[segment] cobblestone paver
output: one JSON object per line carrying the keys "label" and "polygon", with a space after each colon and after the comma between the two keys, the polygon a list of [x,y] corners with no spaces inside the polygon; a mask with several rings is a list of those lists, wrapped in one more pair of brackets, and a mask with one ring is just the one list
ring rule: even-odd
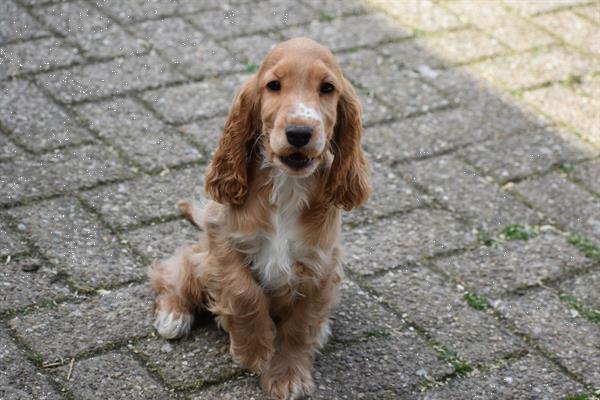
{"label": "cobblestone paver", "polygon": [[343,216],[346,279],[332,321],[332,338],[315,360],[315,399],[599,399],[600,391],[600,1],[596,0],[227,0],[1,0],[0,5],[0,399],[263,399],[256,377],[238,368],[230,357],[228,337],[208,314],[199,316],[188,338],[169,342],[157,336],[151,325],[152,298],[145,267],[198,237],[200,231],[178,215],[177,200],[203,201],[203,177],[237,87],[257,69],[263,57],[278,41],[300,35],[313,37],[332,49],[363,102],[363,145],[370,160],[373,192],[368,204]]}

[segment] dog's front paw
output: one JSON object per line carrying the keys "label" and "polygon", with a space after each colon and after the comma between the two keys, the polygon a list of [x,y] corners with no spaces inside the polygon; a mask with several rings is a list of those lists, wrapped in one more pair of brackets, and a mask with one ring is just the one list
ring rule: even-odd
{"label": "dog's front paw", "polygon": [[230,352],[234,361],[245,368],[246,368],[257,374],[263,373],[266,369],[274,353],[273,338],[269,337],[265,337],[255,340],[251,340],[247,338],[241,342],[236,341],[235,339],[231,338],[231,343]]}
{"label": "dog's front paw", "polygon": [[191,314],[183,313],[177,313],[174,311],[165,311],[159,310],[155,316],[154,326],[161,337],[168,339],[173,339],[185,336],[189,334],[193,320],[193,316]]}
{"label": "dog's front paw", "polygon": [[277,358],[274,358],[270,367],[265,374],[261,376],[261,387],[270,398],[274,400],[290,400],[299,399],[309,395],[314,391],[314,385],[310,370],[310,368],[306,368],[298,365],[292,367],[292,364],[286,365],[286,361],[277,360]]}

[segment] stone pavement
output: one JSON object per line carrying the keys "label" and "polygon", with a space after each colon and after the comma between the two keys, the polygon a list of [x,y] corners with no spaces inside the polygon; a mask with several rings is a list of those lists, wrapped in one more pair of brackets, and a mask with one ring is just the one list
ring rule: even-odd
{"label": "stone pavement", "polygon": [[381,0],[223,1],[213,0],[1,0],[0,11],[0,399],[222,399],[262,398],[255,378],[233,365],[227,351],[227,338],[210,319],[200,321],[189,338],[167,342],[153,333],[145,267],[199,234],[177,214],[174,204],[180,198],[201,197],[202,177],[236,87],[253,72],[272,44],[289,37],[305,34],[325,43],[337,54],[345,72],[358,89],[364,105],[364,145],[371,159],[374,193],[368,205],[344,217],[347,278],[330,343],[318,357],[315,368],[316,399],[600,399],[600,3],[596,0]]}

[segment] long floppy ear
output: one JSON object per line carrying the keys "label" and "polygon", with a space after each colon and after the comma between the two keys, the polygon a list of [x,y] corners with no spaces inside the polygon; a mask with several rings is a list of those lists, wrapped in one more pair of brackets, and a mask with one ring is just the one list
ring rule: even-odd
{"label": "long floppy ear", "polygon": [[347,79],[343,78],[343,86],[337,109],[337,120],[334,130],[334,139],[335,143],[331,148],[334,158],[325,190],[330,193],[332,205],[348,211],[365,203],[370,192],[370,187],[368,181],[368,164],[360,144],[362,132],[361,114],[362,108],[353,86]]}
{"label": "long floppy ear", "polygon": [[250,161],[252,146],[260,129],[260,120],[258,116],[259,105],[258,100],[258,89],[255,75],[243,84],[233,102],[217,149],[206,174],[205,183],[205,190],[212,199],[222,204],[242,205],[245,201],[248,188],[248,165]]}

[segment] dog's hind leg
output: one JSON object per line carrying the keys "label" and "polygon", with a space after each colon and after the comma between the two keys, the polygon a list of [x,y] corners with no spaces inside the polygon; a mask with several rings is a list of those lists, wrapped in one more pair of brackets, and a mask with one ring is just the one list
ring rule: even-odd
{"label": "dog's hind leg", "polygon": [[200,244],[181,247],[175,254],[169,258],[158,262],[151,266],[148,273],[150,278],[151,285],[156,294],[154,306],[155,321],[154,326],[160,335],[168,339],[177,338],[188,334],[193,323],[194,313],[204,308],[205,292],[197,271],[202,268],[203,250]]}

